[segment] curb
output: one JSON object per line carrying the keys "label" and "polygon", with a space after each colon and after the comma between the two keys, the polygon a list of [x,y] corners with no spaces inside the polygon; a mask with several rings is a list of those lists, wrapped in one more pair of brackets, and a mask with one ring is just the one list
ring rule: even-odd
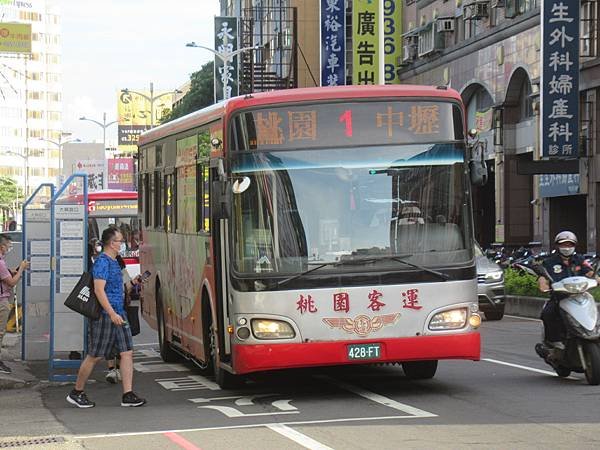
{"label": "curb", "polygon": [[[540,319],[541,312],[545,302],[548,299],[540,297],[531,297],[521,296],[505,295],[505,313],[507,314],[530,318]],[[600,313],[600,304],[596,305]]]}

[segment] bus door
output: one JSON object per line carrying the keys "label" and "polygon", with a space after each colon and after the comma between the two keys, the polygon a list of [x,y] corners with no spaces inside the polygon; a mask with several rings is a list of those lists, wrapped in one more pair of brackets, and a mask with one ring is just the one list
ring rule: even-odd
{"label": "bus door", "polygon": [[213,223],[211,224],[214,261],[215,285],[215,303],[218,323],[219,339],[219,350],[223,360],[227,360],[231,352],[231,343],[230,338],[226,331],[229,324],[228,291],[228,265],[227,256],[229,253],[229,245],[227,229],[228,225],[225,208],[226,184],[220,180],[219,171],[222,170],[215,167],[219,160],[212,160],[210,174],[211,180],[210,187],[211,191],[210,194]]}

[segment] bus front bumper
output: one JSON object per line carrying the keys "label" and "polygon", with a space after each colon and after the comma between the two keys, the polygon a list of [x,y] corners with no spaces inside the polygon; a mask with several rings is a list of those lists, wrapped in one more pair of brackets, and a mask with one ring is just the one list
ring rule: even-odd
{"label": "bus front bumper", "polygon": [[[479,331],[460,334],[431,336],[424,336],[378,340],[374,339],[355,341],[315,342],[284,344],[286,343],[268,343],[257,345],[234,345],[233,352],[233,366],[236,374],[241,374],[261,371],[294,368],[354,364],[362,364],[427,360],[454,359],[479,360],[481,347]],[[352,360],[348,359],[348,346],[354,344],[374,344],[380,344],[380,357],[375,359]]]}

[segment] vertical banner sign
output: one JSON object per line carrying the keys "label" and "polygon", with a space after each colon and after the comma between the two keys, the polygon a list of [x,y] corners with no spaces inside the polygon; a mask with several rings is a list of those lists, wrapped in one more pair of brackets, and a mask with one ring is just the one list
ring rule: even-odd
{"label": "vertical banner sign", "polygon": [[396,69],[398,65],[398,61],[402,56],[402,14],[402,1],[394,0],[383,0],[384,16],[384,44],[385,62],[384,66],[385,72],[385,84],[399,84],[399,79]]}
{"label": "vertical banner sign", "polygon": [[579,124],[579,90],[578,86],[579,68],[579,0],[549,0],[542,2],[542,62],[541,91],[540,95],[542,108],[541,120],[542,146],[542,157],[571,158],[578,156]]}
{"label": "vertical banner sign", "polygon": [[320,5],[321,37],[321,86],[337,86],[346,84],[345,59],[345,33],[346,25],[345,0],[321,0]]}
{"label": "vertical banner sign", "polygon": [[238,48],[238,22],[236,17],[215,17],[215,49],[225,60],[215,55],[215,84],[215,101],[217,102],[237,96],[239,91],[238,56],[233,54]]}
{"label": "vertical banner sign", "polygon": [[352,21],[353,33],[353,74],[352,76],[353,84],[358,85],[377,84],[379,79],[379,0],[353,0],[353,17]]}

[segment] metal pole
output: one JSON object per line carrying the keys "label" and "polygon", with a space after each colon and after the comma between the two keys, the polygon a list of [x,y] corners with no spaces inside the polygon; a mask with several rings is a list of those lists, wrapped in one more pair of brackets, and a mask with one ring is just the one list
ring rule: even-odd
{"label": "metal pole", "polygon": [[103,115],[103,151],[106,151],[106,126],[107,128],[106,121],[106,112],[104,112]]}
{"label": "metal pole", "polygon": [[150,82],[150,109],[151,113],[150,128],[152,129],[154,125],[154,97],[153,82]]}

